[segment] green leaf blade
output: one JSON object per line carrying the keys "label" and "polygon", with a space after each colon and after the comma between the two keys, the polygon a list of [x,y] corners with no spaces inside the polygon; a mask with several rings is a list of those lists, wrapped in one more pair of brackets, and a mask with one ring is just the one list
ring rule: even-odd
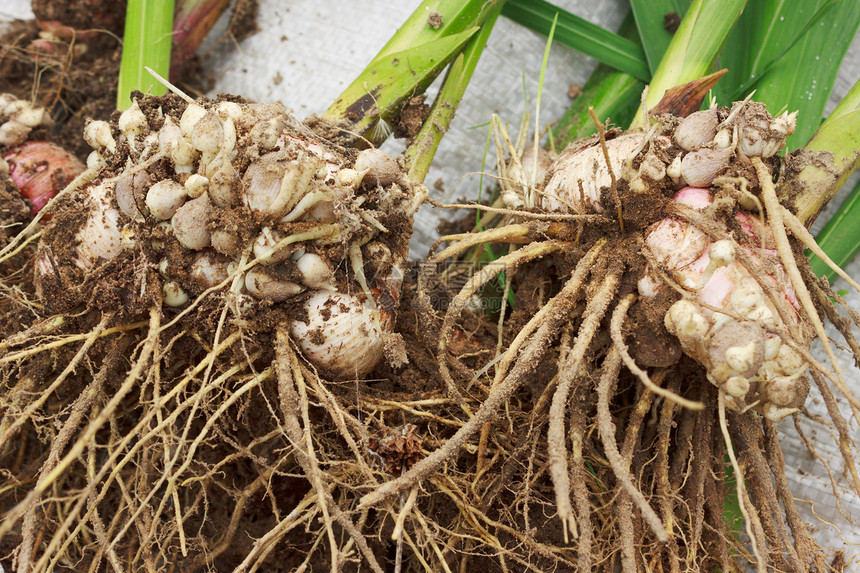
{"label": "green leaf blade", "polygon": [[410,178],[415,181],[423,181],[429,171],[430,165],[438,147],[452,120],[482,54],[499,14],[499,9],[492,12],[477,34],[471,38],[462,53],[457,56],[451,65],[444,82],[427,118],[413,141],[407,148],[404,154]]}
{"label": "green leaf blade", "polygon": [[508,0],[502,11],[503,15],[520,24],[544,35],[548,34],[554,18],[558,13],[558,21],[555,33],[556,41],[586,54],[605,64],[645,81],[650,79],[651,74],[641,45],[607,30],[559,8],[544,0]]}
{"label": "green leaf blade", "polygon": [[[647,106],[652,109],[660,101],[667,90],[673,87],[687,83],[709,74],[735,23],[745,7],[747,0],[722,0],[718,1],[694,0],[673,37],[650,83],[647,98]],[[644,127],[644,113],[640,110],[633,122],[634,127]]]}
{"label": "green leaf blade", "polygon": [[[849,195],[836,214],[815,238],[819,245],[835,264],[843,268],[860,250],[860,184],[858,184]],[[825,263],[816,256],[810,255],[810,262],[814,275],[820,277],[825,275],[832,284],[837,274]]]}
{"label": "green leaf blade", "polygon": [[685,15],[689,7],[689,2],[682,0],[631,0],[631,7],[651,72],[655,72],[670,44],[673,35],[665,28],[665,18],[667,14],[674,13],[681,17]]}
{"label": "green leaf blade", "polygon": [[424,0],[368,65],[323,114],[324,119],[352,124],[343,133],[350,134],[356,144],[363,139],[375,146],[387,138],[387,130],[376,130],[370,133],[379,123],[380,119],[387,121],[396,115],[405,99],[424,91],[443,69],[505,0]]}
{"label": "green leaf blade", "polygon": [[[602,64],[597,67],[583,87],[580,95],[575,98],[559,122],[558,137],[560,149],[577,140],[596,134],[597,128],[589,115],[589,107],[593,107],[596,115],[601,122],[609,121],[616,126],[626,126],[632,121],[640,102],[645,84],[632,76]],[[619,35],[638,43],[639,39],[632,13],[628,15],[619,28]]]}
{"label": "green leaf blade", "polygon": [[453,35],[439,38],[428,43],[375,58],[371,64],[343,93],[323,115],[328,119],[346,119],[353,124],[352,131],[368,139],[375,145],[381,142],[368,133],[381,119],[387,121],[397,112],[402,102],[407,98],[426,89],[439,73],[460,51],[463,47],[478,31],[478,27]]}

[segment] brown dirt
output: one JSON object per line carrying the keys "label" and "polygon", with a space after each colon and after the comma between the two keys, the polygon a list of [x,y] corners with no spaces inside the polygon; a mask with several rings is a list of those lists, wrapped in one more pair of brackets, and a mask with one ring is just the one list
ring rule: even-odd
{"label": "brown dirt", "polygon": [[405,138],[409,141],[416,136],[430,113],[430,106],[425,103],[426,95],[422,94],[408,99],[403,106],[397,118],[394,123],[394,135],[399,138]]}
{"label": "brown dirt", "polygon": [[0,175],[0,245],[5,246],[9,238],[15,236],[22,227],[29,219],[31,206],[27,200],[21,196],[14,182],[10,179],[8,175]]}

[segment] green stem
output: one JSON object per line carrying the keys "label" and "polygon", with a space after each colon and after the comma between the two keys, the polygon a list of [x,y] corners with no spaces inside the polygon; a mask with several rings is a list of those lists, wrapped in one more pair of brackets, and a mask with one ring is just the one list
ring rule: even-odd
{"label": "green stem", "polygon": [[118,84],[117,109],[124,110],[131,105],[130,95],[132,91],[139,90],[152,95],[161,95],[166,92],[166,88],[157,82],[144,70],[144,66],[148,66],[164,77],[168,77],[170,65],[172,31],[173,27],[174,0],[129,0],[127,10],[121,62]]}
{"label": "green stem", "polygon": [[444,83],[422,127],[404,153],[406,164],[410,178],[415,181],[423,181],[427,174],[436,151],[453,118],[504,3],[504,0],[500,0],[489,15],[479,31],[468,43],[462,53],[458,55],[448,70]]}
{"label": "green stem", "polygon": [[[820,127],[799,156],[804,163],[802,169],[786,186],[787,195],[795,198],[795,205],[798,217],[809,227],[823,208],[835,195],[851,174],[857,169],[860,158],[860,81],[858,81],[841,102]],[[823,154],[811,158],[808,153]]]}
{"label": "green stem", "polygon": [[387,130],[375,129],[381,120],[387,122],[395,120],[403,103],[409,98],[424,91],[447,64],[451,62],[501,4],[501,0],[425,0],[415,11],[356,79],[336,100],[323,115],[324,119],[348,123],[343,130],[344,134],[350,134],[356,144],[363,139],[366,144],[378,145],[388,136]]}
{"label": "green stem", "polygon": [[[685,15],[654,75],[650,84],[646,102],[649,109],[659,103],[666,91],[672,87],[690,82],[706,75],[712,71],[712,67],[736,21],[748,0],[695,0]],[[643,111],[640,109],[630,127],[645,128]]]}
{"label": "green stem", "polygon": [[650,77],[650,73],[644,52],[640,43],[609,31],[584,19],[559,8],[543,0],[509,0],[503,9],[502,14],[522,25],[547,36],[556,17],[557,21],[555,34],[557,42],[566,45],[593,57],[602,63],[647,82]]}

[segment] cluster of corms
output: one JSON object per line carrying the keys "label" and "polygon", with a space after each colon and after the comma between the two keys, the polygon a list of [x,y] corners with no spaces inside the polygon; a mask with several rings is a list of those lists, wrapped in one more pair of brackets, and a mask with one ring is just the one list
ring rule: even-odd
{"label": "cluster of corms", "polygon": [[[799,312],[800,306],[774,247],[770,233],[759,217],[762,210],[754,170],[750,168],[750,157],[771,158],[784,148],[786,137],[795,131],[795,113],[772,118],[760,102],[738,102],[730,109],[713,108],[694,113],[683,119],[660,115],[650,132],[628,132],[606,142],[606,151],[594,143],[565,150],[546,175],[538,204],[546,210],[570,213],[607,213],[607,193],[613,182],[604,154],[608,154],[613,176],[632,193],[670,193],[676,204],[690,209],[713,223],[728,238],[717,240],[684,218],[665,218],[650,225],[644,233],[643,248],[649,262],[637,286],[643,298],[684,295],[670,306],[665,318],[666,329],[678,338],[684,352],[705,366],[709,380],[725,392],[727,405],[738,410],[753,408],[775,421],[800,408],[808,394],[807,363],[800,352],[784,341],[787,332],[797,337],[797,344],[808,347],[812,332]],[[712,214],[716,197],[731,196],[735,206],[734,223],[731,230],[726,220]]]}
{"label": "cluster of corms", "polygon": [[125,252],[142,252],[158,271],[161,287],[160,300],[165,307],[184,308],[200,293],[229,290],[241,309],[289,302],[296,314],[286,326],[307,357],[329,374],[340,378],[366,374],[382,356],[398,297],[413,213],[425,196],[426,188],[409,180],[395,159],[377,149],[348,152],[316,135],[278,104],[249,104],[226,100],[187,102],[174,98],[137,101],[113,123],[94,121],[87,124],[83,138],[94,148],[87,165],[100,173],[79,193],[85,216],[75,213],[74,256],[64,259],[54,255],[61,230],[45,232],[37,258],[37,285],[46,300],[54,288],[79,284]]}

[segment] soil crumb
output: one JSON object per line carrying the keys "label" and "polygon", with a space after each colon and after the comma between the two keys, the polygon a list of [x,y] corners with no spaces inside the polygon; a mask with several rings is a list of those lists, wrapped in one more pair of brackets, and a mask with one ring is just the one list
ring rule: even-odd
{"label": "soil crumb", "polygon": [[675,34],[681,22],[681,17],[678,13],[674,12],[669,12],[664,15],[664,29],[671,33],[671,34]]}
{"label": "soil crumb", "polygon": [[434,11],[430,13],[428,18],[427,23],[432,29],[437,30],[442,26],[443,22],[443,16],[438,12]]}
{"label": "soil crumb", "polygon": [[430,113],[430,106],[425,103],[426,95],[422,94],[411,98],[405,103],[397,119],[394,123],[394,133],[396,137],[410,140],[416,136]]}

